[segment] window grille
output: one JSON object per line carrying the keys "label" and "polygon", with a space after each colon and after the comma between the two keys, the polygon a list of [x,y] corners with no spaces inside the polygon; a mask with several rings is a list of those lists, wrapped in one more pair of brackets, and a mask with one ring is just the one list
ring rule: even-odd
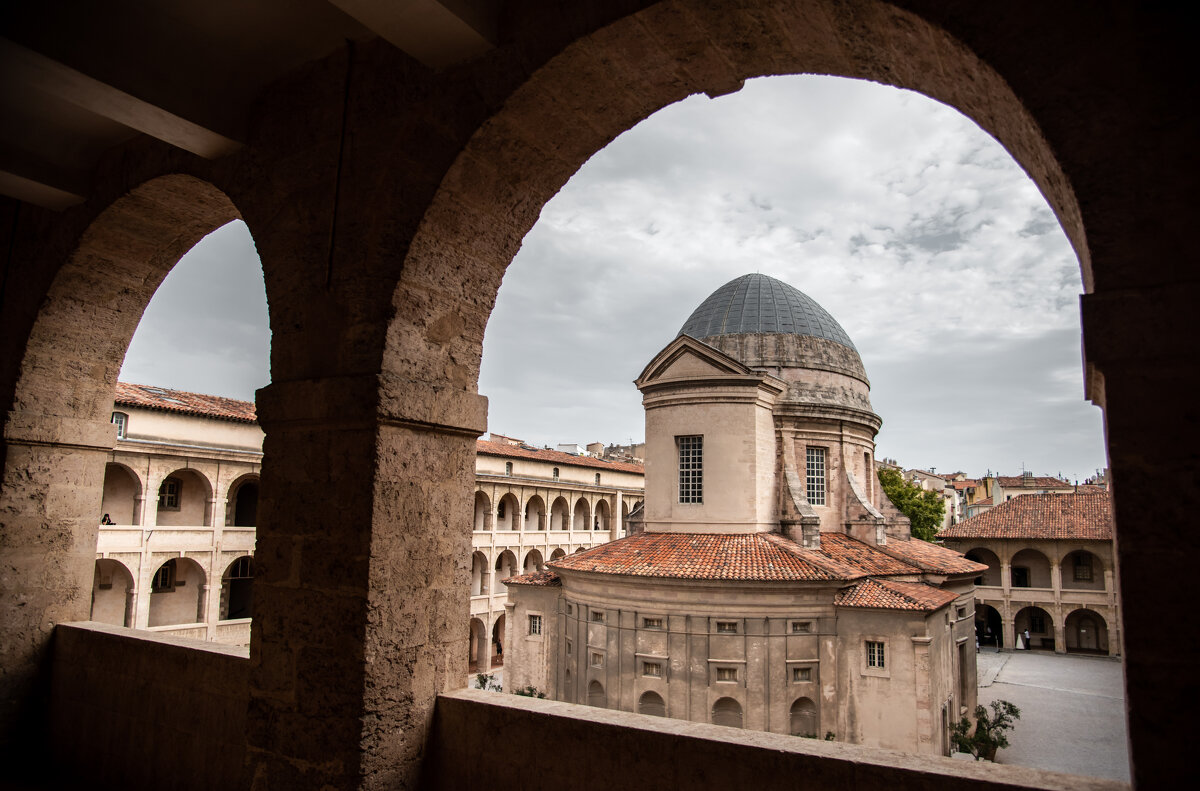
{"label": "window grille", "polygon": [[661,663],[649,662],[645,662],[643,665],[643,675],[648,677],[661,678],[662,674],[662,667]]}
{"label": "window grille", "polygon": [[737,668],[718,668],[716,671],[716,680],[719,682],[737,682]]}
{"label": "window grille", "polygon": [[160,486],[159,497],[159,507],[166,509],[172,509],[176,510],[180,508],[181,481],[177,478],[167,477]]}
{"label": "window grille", "polygon": [[679,503],[694,503],[698,504],[703,502],[703,437],[700,435],[676,436],[679,466]]}
{"label": "window grille", "polygon": [[528,615],[529,627],[529,635],[542,635],[542,615]]}
{"label": "window grille", "polygon": [[826,448],[809,447],[806,451],[806,466],[807,500],[812,505],[826,505]]}
{"label": "window grille", "polygon": [[793,682],[811,682],[811,668],[793,668],[792,672]]}
{"label": "window grille", "polygon": [[884,642],[866,641],[867,662],[867,666],[874,668],[885,668],[885,646]]}
{"label": "window grille", "polygon": [[737,623],[735,622],[718,621],[716,624],[716,630],[718,633],[733,634],[737,634]]}

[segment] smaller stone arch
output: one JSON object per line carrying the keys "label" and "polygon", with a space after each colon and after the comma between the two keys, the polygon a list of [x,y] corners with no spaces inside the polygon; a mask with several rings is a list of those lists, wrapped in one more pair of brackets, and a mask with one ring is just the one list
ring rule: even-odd
{"label": "smaller stone arch", "polygon": [[988,569],[975,579],[975,585],[980,586],[991,586],[1000,587],[1002,583],[1001,561],[994,551],[983,547],[978,547],[965,552],[965,558],[988,566]]}
{"label": "smaller stone arch", "polygon": [[211,504],[213,487],[207,476],[194,468],[181,468],[172,472],[163,479],[159,486],[157,507],[156,524],[163,526],[212,526]]}
{"label": "smaller stone arch", "polygon": [[497,504],[496,523],[496,529],[501,531],[520,530],[521,510],[519,502],[516,496],[511,492],[503,495]]}
{"label": "smaller stone arch", "polygon": [[540,530],[543,531],[546,529],[546,520],[545,505],[543,500],[540,496],[535,494],[525,504],[524,515],[523,530],[530,531]]}
{"label": "smaller stone arch", "polygon": [[1045,554],[1032,548],[1025,548],[1016,553],[1012,558],[1010,567],[1011,579],[1011,586],[1015,588],[1033,588],[1048,589],[1052,588],[1051,575],[1051,565]]}
{"label": "smaller stone arch", "polygon": [[551,554],[550,561],[552,562],[560,559],[565,557],[567,553],[562,547],[556,547]]}
{"label": "smaller stone arch", "polygon": [[522,566],[522,573],[527,574],[538,572],[544,570],[544,562],[543,557],[540,551],[536,549],[531,549],[526,556]]}
{"label": "smaller stone arch", "polygon": [[817,712],[815,703],[809,697],[801,697],[794,701],[789,710],[790,731],[791,735],[813,738],[817,737]]}
{"label": "smaller stone arch", "polygon": [[640,697],[638,701],[637,708],[638,713],[651,716],[666,717],[666,709],[665,702],[661,695],[653,691],[646,691]]}
{"label": "smaller stone arch", "polygon": [[482,491],[476,490],[474,498],[474,505],[473,528],[474,532],[483,532],[490,531],[491,527],[491,501],[487,494]]}
{"label": "smaller stone arch", "polygon": [[565,497],[559,496],[554,500],[551,508],[550,525],[550,530],[569,530],[571,518],[570,507]]}
{"label": "smaller stone arch", "polygon": [[1074,653],[1109,654],[1109,639],[1106,620],[1098,613],[1085,607],[1071,612],[1064,621],[1065,631],[1066,651]]}
{"label": "smaller stone arch", "polygon": [[222,576],[220,620],[229,620],[251,618],[253,609],[253,588],[254,566],[252,556],[246,555],[237,558],[229,564]]}
{"label": "smaller stone arch", "polygon": [[584,551],[585,551],[586,547],[582,546],[578,547],[574,550],[574,553],[580,553]]}
{"label": "smaller stone arch", "polygon": [[488,590],[488,561],[485,555],[481,552],[475,551],[472,556],[471,587],[471,595],[476,596],[485,595]]}
{"label": "smaller stone arch", "polygon": [[206,584],[206,576],[202,567],[194,560],[184,557],[170,558],[159,565],[152,577],[148,627],[200,623],[204,622],[203,611],[204,603],[203,590]]}
{"label": "smaller stone arch", "polygon": [[743,727],[742,707],[738,701],[729,697],[722,697],[713,703],[711,720],[713,724],[739,728]]}
{"label": "smaller stone arch", "polygon": [[[1054,627],[1053,620],[1050,614],[1042,608],[1034,606],[1029,606],[1019,610],[1014,619],[1014,626],[1017,637],[1016,647],[1032,649],[1054,649]],[[1028,630],[1029,636],[1027,644],[1024,635]]]}
{"label": "smaller stone arch", "polygon": [[502,613],[497,619],[493,626],[492,633],[492,659],[491,663],[493,667],[503,666],[504,658],[504,642],[506,638],[505,632],[506,618]]}
{"label": "smaller stone arch", "polygon": [[468,647],[469,653],[469,673],[487,672],[490,668],[483,665],[487,663],[483,661],[487,652],[487,631],[481,618],[470,618]]}
{"label": "smaller stone arch", "polygon": [[104,517],[108,517],[108,523],[118,525],[134,525],[141,524],[141,502],[139,498],[143,489],[143,483],[139,474],[127,465],[115,462],[108,462],[105,469],[102,500],[99,519],[104,524]]}
{"label": "smaller stone arch", "polygon": [[96,559],[93,588],[90,620],[125,627],[132,626],[131,596],[134,589],[133,575],[123,563],[112,559]]}
{"label": "smaller stone arch", "polygon": [[504,593],[506,590],[503,585],[503,580],[517,575],[517,567],[515,555],[509,550],[505,550],[498,556],[494,566],[495,574],[493,586],[493,593]]}
{"label": "smaller stone arch", "polygon": [[610,508],[606,499],[599,499],[595,505],[593,520],[593,529],[599,531],[607,531],[611,529],[610,520]]}
{"label": "smaller stone arch", "polygon": [[605,690],[603,684],[596,680],[592,680],[588,686],[588,697],[587,704],[594,707],[607,708],[607,702]]}
{"label": "smaller stone arch", "polygon": [[591,527],[590,519],[591,513],[589,504],[585,498],[581,497],[576,501],[573,511],[572,529],[578,531],[588,531]]}
{"label": "smaller stone arch", "polygon": [[234,526],[253,527],[257,526],[257,514],[259,495],[259,484],[260,478],[258,474],[251,473],[241,476],[231,484],[230,489],[227,524]]}
{"label": "smaller stone arch", "polygon": [[1079,549],[1070,553],[1063,559],[1061,569],[1061,581],[1063,589],[1090,590],[1105,590],[1105,567],[1100,557],[1085,549]]}
{"label": "smaller stone arch", "polygon": [[1004,648],[1003,621],[999,611],[994,607],[976,600],[975,605],[975,626],[976,636],[980,645],[992,645],[998,648]]}

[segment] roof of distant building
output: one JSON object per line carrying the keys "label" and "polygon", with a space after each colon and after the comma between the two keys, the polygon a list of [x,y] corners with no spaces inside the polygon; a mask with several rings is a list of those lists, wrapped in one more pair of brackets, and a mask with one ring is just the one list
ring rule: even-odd
{"label": "roof of distant building", "polygon": [[1007,488],[1034,488],[1041,489],[1068,488],[1073,486],[1070,482],[1055,477],[1043,476],[998,476],[1000,486]]}
{"label": "roof of distant building", "polygon": [[871,578],[861,581],[839,592],[834,602],[836,606],[845,607],[925,611],[934,611],[954,601],[958,597],[953,592],[926,584],[875,579]]}
{"label": "roof of distant building", "polygon": [[561,580],[557,574],[552,570],[546,569],[546,570],[530,573],[520,575],[503,580],[502,583],[506,585],[522,585],[540,587],[548,587],[561,586]]}
{"label": "roof of distant building", "polygon": [[993,499],[990,497],[982,499],[978,500],[971,504],[967,507],[984,506],[991,506],[993,503]]}
{"label": "roof of distant building", "polygon": [[218,396],[202,394],[159,387],[117,382],[113,405],[135,407],[244,423],[256,422],[255,403]]}
{"label": "roof of distant building", "polygon": [[717,289],[689,316],[678,334],[702,340],[716,335],[765,333],[807,335],[826,339],[856,349],[841,325],[813,299],[789,284],[766,275],[751,273],[734,279]]}
{"label": "roof of distant building", "polygon": [[539,449],[523,445],[519,446],[481,440],[477,440],[477,454],[511,458],[523,458],[556,464],[591,468],[604,471],[618,471],[644,475],[645,470],[643,465],[631,463],[606,461],[592,457],[573,455],[555,450]]}
{"label": "roof of distant building", "polygon": [[1025,495],[1008,500],[986,511],[940,531],[938,535],[942,538],[1013,538],[1046,539],[1111,540],[1113,536],[1113,522],[1110,496],[1106,493],[1051,493]]}
{"label": "roof of distant building", "polygon": [[964,490],[968,488],[972,488],[978,486],[978,481],[971,479],[966,479],[964,480],[952,481],[950,482],[953,488],[960,490]]}

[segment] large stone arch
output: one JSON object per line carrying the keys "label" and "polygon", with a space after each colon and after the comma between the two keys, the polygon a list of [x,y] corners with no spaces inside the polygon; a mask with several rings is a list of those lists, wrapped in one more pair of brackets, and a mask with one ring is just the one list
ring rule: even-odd
{"label": "large stone arch", "polygon": [[101,520],[107,515],[114,525],[134,525],[141,524],[141,511],[142,501],[138,498],[143,494],[144,484],[139,473],[126,464],[112,461],[105,464],[101,505]]}
{"label": "large stone arch", "polygon": [[1002,585],[1002,564],[995,552],[985,547],[975,547],[964,553],[967,558],[974,561],[988,566],[988,569],[975,579],[975,584],[998,587]]}
{"label": "large stone arch", "polygon": [[104,558],[95,560],[95,573],[94,577],[90,620],[121,626],[132,626],[131,595],[135,587],[132,573],[124,563],[114,559]]}

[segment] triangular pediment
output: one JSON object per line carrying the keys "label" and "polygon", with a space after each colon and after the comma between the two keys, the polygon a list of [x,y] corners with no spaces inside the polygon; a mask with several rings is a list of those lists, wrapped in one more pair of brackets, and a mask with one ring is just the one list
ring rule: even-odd
{"label": "triangular pediment", "polygon": [[730,376],[752,376],[756,373],[729,355],[689,336],[683,335],[676,338],[654,357],[634,383],[640,388],[651,382],[667,379],[673,380]]}

